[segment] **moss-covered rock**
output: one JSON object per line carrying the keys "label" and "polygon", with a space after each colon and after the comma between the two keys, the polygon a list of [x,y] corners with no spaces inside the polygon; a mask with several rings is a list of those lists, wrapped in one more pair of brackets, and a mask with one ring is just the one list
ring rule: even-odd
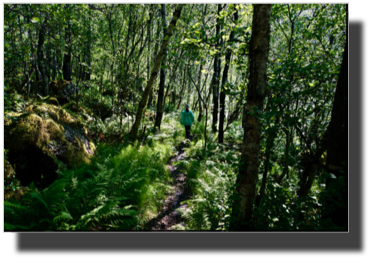
{"label": "moss-covered rock", "polygon": [[90,121],[94,120],[94,114],[91,109],[87,107],[80,104],[79,103],[77,107],[77,103],[74,101],[70,101],[72,102],[69,102],[64,105],[63,104],[63,108],[69,111],[76,113],[77,117],[79,117],[84,121]]}
{"label": "moss-covered rock", "polygon": [[57,98],[53,97],[49,97],[45,102],[48,104],[51,104],[56,106],[60,106],[59,101],[58,102]]}
{"label": "moss-covered rock", "polygon": [[22,197],[27,193],[33,191],[33,190],[27,187],[22,186],[19,181],[15,181],[10,185],[6,186],[4,190],[4,201],[6,201],[10,199],[11,197],[15,199],[16,200],[21,200]]}
{"label": "moss-covered rock", "polygon": [[43,188],[51,184],[57,177],[58,162],[61,162],[70,167],[89,162],[91,157],[94,153],[95,145],[91,142],[87,136],[87,131],[82,121],[59,106],[48,104],[44,102],[33,105],[32,112],[20,115],[17,113],[6,113],[7,124],[5,122],[5,140],[4,144],[6,149],[9,149],[8,157],[10,163],[17,166],[17,177],[24,186],[29,185],[33,180],[38,188]]}
{"label": "moss-covered rock", "polygon": [[12,166],[8,161],[7,159],[4,159],[4,185],[6,186],[10,184],[15,176],[15,172]]}

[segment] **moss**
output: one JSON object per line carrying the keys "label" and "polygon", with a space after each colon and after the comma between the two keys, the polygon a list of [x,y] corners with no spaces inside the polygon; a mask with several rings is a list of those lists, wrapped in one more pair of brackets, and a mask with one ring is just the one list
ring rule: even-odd
{"label": "moss", "polygon": [[67,149],[66,157],[70,159],[70,167],[75,167],[79,166],[83,164],[89,164],[91,160],[91,156],[87,151],[84,144],[79,138],[75,138],[75,141],[76,139],[75,145],[70,143]]}
{"label": "moss", "polygon": [[63,107],[71,111],[78,113],[83,112],[87,112],[87,111],[83,106],[79,104],[77,108],[77,103],[75,101],[71,101],[67,103],[63,106]]}
{"label": "moss", "polygon": [[93,153],[95,152],[96,148],[95,144],[92,142],[89,143],[90,148]]}
{"label": "moss", "polygon": [[12,121],[9,115],[7,114],[9,113],[5,113],[4,116],[4,126],[8,126],[12,124]]}
{"label": "moss", "polygon": [[7,112],[4,118],[5,130],[5,147],[10,150],[10,156],[9,161],[13,164],[17,163],[18,169],[18,177],[23,185],[27,186],[32,181],[39,184],[40,188],[46,187],[56,179],[56,174],[57,166],[54,161],[55,157],[69,166],[69,167],[78,166],[84,163],[89,163],[92,156],[95,151],[95,145],[87,138],[86,129],[80,119],[59,106],[54,105],[43,102],[39,102],[30,107],[30,113]]}
{"label": "moss", "polygon": [[4,159],[4,179],[5,185],[9,184],[11,182],[15,175],[15,172],[12,166],[8,161],[7,159]]}
{"label": "moss", "polygon": [[4,115],[4,125],[7,129],[8,128],[12,126],[12,124],[17,123],[18,120],[20,116],[24,115],[23,114],[18,112],[5,112]]}
{"label": "moss", "polygon": [[60,107],[53,105],[51,105],[44,103],[35,108],[35,112],[41,114],[41,113],[45,113],[56,121],[61,124],[67,125],[73,128],[77,129],[83,127],[83,125],[80,120],[79,120],[64,109]]}
{"label": "moss", "polygon": [[29,192],[32,192],[33,190],[27,187],[22,186],[19,181],[15,181],[12,185],[7,186],[4,190],[4,201],[7,201],[12,197],[18,201],[20,201],[25,194]]}
{"label": "moss", "polygon": [[53,97],[51,97],[47,99],[46,102],[48,104],[54,105],[56,106],[60,106],[59,102],[58,102],[57,98]]}
{"label": "moss", "polygon": [[32,113],[28,115],[19,122],[14,128],[9,131],[9,137],[12,138],[12,142],[10,142],[10,148],[17,150],[22,150],[31,145],[36,145],[37,147],[44,148],[50,141],[51,137],[60,139],[64,141],[64,131],[63,127],[57,124],[51,119],[44,119],[37,115]]}

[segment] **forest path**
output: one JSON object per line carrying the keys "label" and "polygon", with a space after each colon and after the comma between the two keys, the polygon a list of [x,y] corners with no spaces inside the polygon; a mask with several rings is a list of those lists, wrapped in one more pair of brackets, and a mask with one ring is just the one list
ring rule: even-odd
{"label": "forest path", "polygon": [[187,190],[186,185],[186,175],[182,173],[179,167],[173,165],[173,164],[186,158],[186,153],[184,149],[186,145],[183,141],[179,146],[178,150],[174,156],[170,158],[166,166],[169,170],[171,174],[172,178],[173,187],[175,188],[175,193],[168,196],[166,200],[162,211],[154,218],[148,222],[146,226],[148,230],[161,231],[171,230],[174,225],[181,224],[186,227],[186,225],[178,213],[177,209],[181,208],[186,210],[187,206],[187,203],[183,203],[181,206],[181,202],[189,199],[190,195]]}

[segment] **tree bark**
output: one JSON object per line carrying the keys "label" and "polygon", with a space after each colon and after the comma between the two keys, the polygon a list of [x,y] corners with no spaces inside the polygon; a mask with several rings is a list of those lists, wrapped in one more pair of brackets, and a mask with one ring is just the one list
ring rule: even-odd
{"label": "tree bark", "polygon": [[130,134],[132,140],[136,140],[138,129],[140,125],[143,112],[147,102],[148,97],[153,85],[158,73],[164,53],[166,49],[171,36],[172,36],[173,30],[180,16],[184,4],[178,4],[174,13],[170,24],[167,30],[166,36],[163,40],[160,51],[158,54],[148,82],[146,87],[143,93],[141,101],[139,103],[135,121],[132,127]]}
{"label": "tree bark", "polygon": [[42,25],[39,32],[39,37],[38,42],[37,53],[38,67],[41,73],[43,83],[42,84],[42,91],[44,96],[50,95],[49,94],[49,80],[48,76],[45,62],[43,52],[43,46],[45,39],[46,29],[46,25],[47,21],[45,19],[45,21]]}
{"label": "tree bark", "polygon": [[329,198],[322,201],[323,207],[326,213],[321,216],[326,222],[329,218],[336,226],[348,230],[348,25],[347,21],[348,13],[346,6],[346,42],[335,95],[330,123],[327,131],[328,135],[327,140],[327,156],[326,163],[328,172],[336,177],[336,179],[331,178],[326,181],[326,190]]}
{"label": "tree bark", "polygon": [[[64,57],[62,70],[63,72],[63,76],[64,80],[69,81],[71,81],[72,80],[71,75],[72,77],[71,64],[71,55],[72,43],[71,32],[70,23],[69,21],[68,25],[65,30],[65,52]],[[69,6],[67,3],[65,6],[65,8],[66,10]]]}
{"label": "tree bark", "polygon": [[198,79],[198,89],[197,87],[198,95],[199,109],[198,122],[200,122],[202,120],[203,112],[201,98],[201,92],[200,88],[201,84],[202,70],[202,62],[200,65]]}
{"label": "tree bark", "polygon": [[[151,34],[151,27],[152,26],[148,25],[147,33],[148,37],[148,44],[147,61],[147,76],[149,75],[150,67],[150,52],[151,44],[150,40]],[[149,94],[148,107],[148,108],[151,107],[152,103],[153,95],[151,90]]]}
{"label": "tree bark", "polygon": [[[227,83],[229,66],[231,61],[232,52],[232,48],[228,48],[227,53],[225,58],[226,62],[223,73],[222,80],[222,86],[220,94],[220,105],[219,126],[218,142],[223,144],[224,138],[224,131],[225,109],[225,100],[226,96],[225,91],[225,84]],[[238,12],[236,8],[236,3],[234,6],[235,13],[234,16],[235,25],[237,24],[238,18]],[[231,43],[234,39],[234,30],[232,30],[230,34],[229,40]]]}
{"label": "tree bark", "polygon": [[[219,52],[215,55],[214,64],[213,85],[213,109],[212,128],[213,132],[217,132],[217,126],[219,107],[219,88],[220,68],[221,64],[220,59],[220,52]],[[220,20],[218,16],[218,18],[216,24],[216,33],[217,41],[216,50],[220,51]],[[218,15],[220,15],[220,13],[222,9],[222,5],[218,3]]]}
{"label": "tree bark", "polygon": [[[158,93],[157,108],[157,113],[155,123],[155,127],[160,128],[161,123],[163,115],[164,107],[164,96],[165,82],[166,70],[164,66],[165,66],[165,61],[167,53],[166,49],[163,54],[163,58],[161,67],[160,76],[160,81]],[[167,30],[166,27],[166,5],[162,3],[161,8],[162,23],[163,31],[163,39],[165,39]]]}
{"label": "tree bark", "polygon": [[249,49],[249,80],[247,94],[247,102],[243,119],[244,136],[243,141],[242,153],[236,188],[236,197],[233,204],[230,228],[232,230],[250,230],[254,229],[254,225],[252,221],[253,205],[258,177],[258,171],[260,163],[259,156],[260,152],[261,124],[260,120],[258,119],[263,108],[263,102],[265,97],[266,81],[266,73],[269,49],[270,33],[270,22],[271,4],[259,4],[254,6],[254,10],[252,24],[252,34]]}
{"label": "tree bark", "polygon": [[[86,53],[86,58],[85,56],[87,66],[84,80],[90,80],[91,76],[91,40],[92,42],[91,35],[91,25],[89,21],[88,20],[87,32]],[[91,17],[91,8],[89,11]],[[90,21],[90,18],[89,19]]]}

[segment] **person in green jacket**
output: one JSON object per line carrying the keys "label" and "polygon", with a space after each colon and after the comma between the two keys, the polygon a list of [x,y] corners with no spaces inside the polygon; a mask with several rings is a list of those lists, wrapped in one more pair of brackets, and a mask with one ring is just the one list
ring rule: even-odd
{"label": "person in green jacket", "polygon": [[191,138],[190,132],[191,126],[194,121],[194,116],[192,112],[192,111],[189,110],[189,106],[187,103],[185,106],[186,109],[182,112],[180,121],[181,123],[181,124],[185,126],[186,134],[186,138],[189,139]]}

